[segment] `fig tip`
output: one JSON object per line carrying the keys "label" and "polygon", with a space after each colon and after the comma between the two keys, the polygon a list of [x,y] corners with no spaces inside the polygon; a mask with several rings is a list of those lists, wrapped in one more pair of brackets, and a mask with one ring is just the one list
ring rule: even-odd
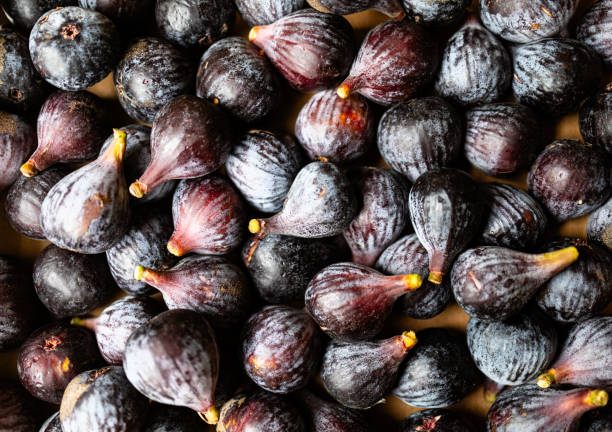
{"label": "fig tip", "polygon": [[184,253],[184,252],[176,242],[172,240],[170,240],[167,244],[167,249],[171,254],[176,256],[179,257],[185,254]]}
{"label": "fig tip", "polygon": [[401,338],[403,345],[405,349],[409,349],[416,345],[418,341],[418,340],[414,331],[404,331],[401,336]]}
{"label": "fig tip", "polygon": [[422,284],[422,277],[418,274],[408,274],[403,277],[403,281],[406,287],[407,288],[412,291],[418,289]]}
{"label": "fig tip", "polygon": [[84,320],[79,317],[73,317],[70,322],[71,325],[80,326],[82,326],[84,322]]}
{"label": "fig tip", "polygon": [[250,29],[248,37],[249,41],[253,41],[256,39],[259,26],[255,26]]}
{"label": "fig tip", "polygon": [[218,423],[219,419],[219,413],[217,409],[213,406],[204,412],[198,412],[198,414],[202,420],[204,420],[207,424],[214,425]]}
{"label": "fig tip", "polygon": [[40,172],[39,171],[36,167],[31,161],[27,161],[20,167],[20,171],[24,176],[29,178],[34,176],[38,174]]}
{"label": "fig tip", "polygon": [[139,265],[139,266],[136,267],[134,271],[134,279],[139,280],[139,282],[142,278],[144,273],[145,268],[144,267]]}
{"label": "fig tip", "polygon": [[348,84],[344,83],[337,88],[336,92],[339,97],[343,99],[345,99],[349,97],[350,93],[350,87]]}
{"label": "fig tip", "polygon": [[539,376],[537,380],[537,385],[541,388],[545,389],[550,387],[556,381],[555,378],[555,371],[552,369]]}
{"label": "fig tip", "polygon": [[248,226],[249,232],[253,234],[257,234],[261,232],[261,224],[259,220],[257,219],[251,219],[249,222]]}
{"label": "fig tip", "polygon": [[597,407],[603,407],[607,405],[609,397],[607,391],[598,389],[590,391],[587,397],[587,403],[592,406]]}
{"label": "fig tip", "polygon": [[147,190],[147,186],[138,180],[137,180],[131,184],[129,188],[130,194],[137,198],[141,198],[146,194]]}
{"label": "fig tip", "polygon": [[429,273],[428,280],[428,281],[438,285],[442,283],[443,277],[443,273],[438,271],[432,271]]}

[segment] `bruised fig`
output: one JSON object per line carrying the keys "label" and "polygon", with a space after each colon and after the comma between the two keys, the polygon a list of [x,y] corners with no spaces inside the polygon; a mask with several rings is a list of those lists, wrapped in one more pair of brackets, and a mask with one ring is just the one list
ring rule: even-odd
{"label": "bruised fig", "polygon": [[24,119],[19,116],[2,111],[0,111],[0,164],[2,167],[0,174],[0,192],[10,186],[19,176],[19,168],[36,146],[36,137],[33,129]]}
{"label": "bruised fig", "polygon": [[58,163],[81,162],[93,159],[97,156],[100,148],[107,134],[107,115],[100,99],[87,91],[71,92],[59,90],[51,95],[44,103],[38,116],[37,124],[38,146],[27,162],[21,166],[21,173],[27,177],[33,176],[50,166]]}
{"label": "bruised fig", "polygon": [[580,132],[584,140],[589,143],[604,150],[612,157],[612,82],[588,99],[583,102],[579,112],[579,118]]}
{"label": "bruised fig", "polygon": [[291,13],[303,8],[305,5],[305,0],[235,0],[237,8],[243,20],[250,26],[257,26],[270,24]]}
{"label": "bruised fig", "polygon": [[141,432],[202,432],[202,422],[194,412],[186,408],[155,404],[150,408],[148,418]]}
{"label": "bruised fig", "polygon": [[545,282],[578,259],[579,252],[576,247],[572,246],[550,252],[538,254],[529,254],[502,247],[486,246],[467,250],[457,258],[452,268],[451,281],[456,301],[470,316],[481,320],[496,321],[503,320],[519,313]]}
{"label": "bruised fig", "polygon": [[370,432],[371,429],[365,416],[362,412],[348,408],[336,403],[326,401],[307,391],[302,391],[299,395],[299,399],[305,407],[305,411],[312,426],[312,432]]}
{"label": "bruised fig", "polygon": [[608,250],[612,250],[612,198],[610,198],[604,205],[590,214],[588,219],[587,228],[587,234],[589,241],[597,243],[608,248]]}
{"label": "bruised fig", "polygon": [[408,15],[412,17],[416,22],[423,25],[436,27],[441,26],[449,26],[463,20],[466,14],[466,10],[471,4],[470,0],[453,0],[437,1],[433,2],[429,0],[402,0],[402,4]]}
{"label": "bruised fig", "polygon": [[122,170],[122,160],[124,155],[126,134],[115,128],[113,144],[98,159],[66,176],[52,188],[44,199],[41,209],[41,225],[46,238],[59,247],[80,253],[93,254],[104,252],[109,249],[123,237],[129,226],[130,208],[126,182]]}
{"label": "bruised fig", "polygon": [[317,326],[305,311],[285,306],[267,306],[250,317],[245,326],[242,336],[242,361],[247,374],[256,384],[268,391],[275,393],[289,393],[299,389],[305,387],[316,374],[320,359],[322,341]]}
{"label": "bruised fig", "polygon": [[139,199],[168,180],[200,177],[216,170],[225,162],[231,146],[231,132],[225,115],[211,103],[190,95],[182,95],[170,101],[158,111],[151,132],[151,160],[141,177],[130,185],[130,193]]}
{"label": "bruised fig", "polygon": [[59,418],[59,411],[58,411],[47,419],[40,429],[39,432],[62,432],[61,422]]}
{"label": "bruised fig", "polygon": [[539,387],[547,388],[554,384],[560,385],[567,384],[584,387],[595,386],[608,389],[612,387],[612,345],[610,341],[612,337],[612,316],[597,316],[580,321],[570,329],[564,344],[561,348],[558,357],[547,372],[539,377],[537,383]]}
{"label": "bruised fig", "polygon": [[349,75],[337,89],[338,96],[346,99],[350,93],[356,92],[381,105],[390,106],[409,98],[422,89],[431,81],[439,63],[438,52],[438,47],[434,39],[422,28],[417,24],[409,20],[387,21],[370,30],[366,36],[353,63]]}
{"label": "bruised fig", "polygon": [[305,92],[317,90],[332,86],[340,79],[348,73],[355,53],[355,39],[351,25],[342,16],[322,13],[312,9],[303,9],[292,13],[271,24],[253,27],[249,34],[249,40],[264,51],[267,56],[294,89]]}
{"label": "bruised fig", "polygon": [[577,27],[577,39],[581,41],[595,51],[602,59],[604,63],[608,68],[612,68],[612,36],[609,29],[612,25],[612,0],[600,0],[597,2],[593,3],[589,9],[583,16]]}
{"label": "bruised fig", "polygon": [[20,386],[7,381],[0,381],[0,432],[39,432],[38,425],[39,425],[38,416],[39,409],[36,405],[34,399]]}
{"label": "bruised fig", "polygon": [[324,355],[321,368],[321,377],[326,389],[332,397],[346,407],[360,409],[366,409],[380,402],[389,392],[397,379],[399,367],[410,351],[418,343],[414,332],[410,331],[401,335],[378,341],[334,341],[330,342]]}
{"label": "bruised fig", "polygon": [[427,409],[415,413],[404,419],[400,427],[399,432],[470,432],[470,428],[466,425],[460,417],[452,411],[444,409]]}
{"label": "bruised fig", "polygon": [[350,224],[357,212],[357,203],[349,181],[343,173],[332,163],[318,162],[312,162],[301,169],[295,178],[286,197],[282,210],[269,218],[261,219],[252,219],[249,223],[249,231],[261,237],[268,234],[278,234],[306,238],[315,238],[330,237],[342,233]]}
{"label": "bruised fig", "polygon": [[306,0],[312,7],[322,12],[331,13],[339,15],[346,15],[360,12],[371,9],[376,10],[394,19],[400,19],[404,17],[405,13],[398,0]]}
{"label": "bruised fig", "polygon": [[433,283],[440,284],[444,275],[450,267],[455,258],[478,232],[483,211],[479,188],[469,175],[461,171],[453,169],[435,169],[421,175],[411,189],[409,198],[410,214],[415,232],[429,256],[429,273],[428,280]]}

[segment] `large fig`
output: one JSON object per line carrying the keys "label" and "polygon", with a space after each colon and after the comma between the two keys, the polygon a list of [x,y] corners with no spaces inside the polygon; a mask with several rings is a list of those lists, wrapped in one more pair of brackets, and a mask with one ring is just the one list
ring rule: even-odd
{"label": "large fig", "polygon": [[36,146],[36,137],[33,128],[24,119],[19,116],[2,111],[0,111],[0,165],[3,169],[0,173],[0,192],[12,184],[19,176],[19,168]]}
{"label": "large fig", "polygon": [[577,28],[577,39],[581,41],[595,51],[602,59],[604,63],[608,68],[612,68],[612,36],[609,29],[612,25],[612,0],[599,0],[591,5],[589,9],[583,16]]}

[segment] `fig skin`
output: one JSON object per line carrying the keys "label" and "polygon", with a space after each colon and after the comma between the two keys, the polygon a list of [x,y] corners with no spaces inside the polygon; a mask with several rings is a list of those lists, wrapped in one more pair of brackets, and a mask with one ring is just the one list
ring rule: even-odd
{"label": "fig skin", "polygon": [[442,432],[470,432],[470,428],[463,422],[459,416],[452,411],[444,409],[427,409],[415,413],[405,418],[400,426],[399,432],[417,432],[421,431]]}
{"label": "fig skin", "polygon": [[612,251],[612,198],[610,198],[604,205],[590,214],[588,219],[587,228],[587,234],[589,241],[597,243],[608,248],[608,250]]}
{"label": "fig skin", "polygon": [[275,393],[285,394],[304,388],[316,374],[321,355],[322,340],[316,325],[305,311],[285,306],[279,305],[265,307],[250,317],[243,330],[242,337],[242,361],[247,374],[256,384],[265,390]]}
{"label": "fig skin", "polygon": [[269,59],[292,87],[301,92],[321,90],[332,86],[348,73],[356,51],[356,43],[352,28],[348,21],[341,16],[323,13],[312,9],[302,9],[285,16],[271,24],[253,27],[249,34],[249,40],[255,45],[263,50]]}
{"label": "fig skin", "polygon": [[20,386],[11,382],[5,381],[0,381],[0,432],[39,432],[39,413],[40,409],[33,398]]}
{"label": "fig skin", "polygon": [[61,426],[61,422],[59,418],[59,411],[49,417],[41,427],[38,432],[63,432]]}
{"label": "fig skin", "polygon": [[584,140],[589,143],[604,150],[612,157],[612,82],[582,103],[579,113],[579,118],[580,132]]}
{"label": "fig skin", "polygon": [[580,422],[580,427],[579,432],[598,432],[612,429],[612,406],[608,405],[606,407],[590,411],[581,417]]}
{"label": "fig skin", "polygon": [[308,414],[307,418],[312,426],[312,432],[371,432],[372,430],[365,415],[360,411],[348,408],[336,403],[326,401],[307,391],[301,391],[298,397],[304,407],[304,412]]}
{"label": "fig skin", "polygon": [[344,99],[340,98],[334,90],[324,90],[312,96],[302,108],[296,120],[295,127],[295,135],[302,146],[307,152],[311,160],[320,160],[338,163],[348,162],[363,156],[369,149],[374,138],[376,124],[375,115],[364,97],[356,94]]}
{"label": "fig skin", "polygon": [[271,24],[279,19],[305,7],[305,0],[235,0],[237,8],[243,20],[251,27]]}
{"label": "fig skin", "polygon": [[138,121],[152,123],[158,111],[168,102],[175,97],[193,92],[193,83],[194,67],[183,54],[169,43],[161,39],[152,37],[135,39],[124,53],[114,71],[114,83],[119,101],[129,116]]}
{"label": "fig skin", "polygon": [[461,152],[462,138],[462,119],[453,107],[442,98],[434,96],[414,99],[400,103],[387,110],[382,117],[378,126],[377,142],[380,154],[390,167],[404,175],[414,183],[419,176],[431,170],[450,166]]}
{"label": "fig skin", "polygon": [[[12,185],[19,176],[19,168],[29,155],[36,147],[36,136],[34,130],[24,119],[17,115],[2,111],[0,111],[0,166],[2,166],[2,172],[0,172],[0,192]],[[2,40],[0,35],[0,49]]]}
{"label": "fig skin", "polygon": [[337,89],[338,95],[345,98],[354,92],[359,93],[367,98],[380,105],[387,106],[393,105],[407,99],[424,88],[432,79],[439,63],[439,50],[436,42],[426,31],[417,24],[408,20],[388,21],[378,25],[368,32],[351,67],[349,75]]}
{"label": "fig skin", "polygon": [[61,402],[64,391],[69,382],[80,373],[91,368],[102,364],[102,359],[99,354],[93,333],[85,329],[77,328],[64,321],[58,321],[42,327],[33,332],[21,346],[17,363],[17,370],[21,383],[33,396],[50,403],[57,404]]}
{"label": "fig skin", "polygon": [[3,10],[17,28],[26,34],[30,31],[38,19],[47,11],[58,7],[73,6],[77,6],[78,0],[4,0],[2,6]]}
{"label": "fig skin", "polygon": [[202,432],[202,420],[192,411],[185,408],[163,405],[154,404],[149,410],[148,418],[143,427],[142,432]]}
{"label": "fig skin", "polygon": [[577,39],[581,41],[599,54],[607,68],[612,68],[612,37],[610,34],[610,29],[612,25],[612,1],[608,0],[602,0],[593,3],[586,13],[582,17],[576,30],[577,35]]}
{"label": "fig skin", "polygon": [[263,53],[245,39],[241,37],[229,37],[216,42],[202,54],[197,74],[196,89],[197,96],[209,100],[227,111],[235,118],[247,123],[252,123],[266,118],[269,114],[277,109],[282,101],[282,84],[272,65]]}
{"label": "fig skin", "polygon": [[139,23],[139,19],[142,19],[142,12],[153,8],[153,0],[79,0],[78,3],[83,8],[93,9],[102,13],[117,23],[121,30],[131,30],[131,27],[138,27]]}
{"label": "fig skin", "polygon": [[444,27],[453,25],[463,20],[466,15],[467,8],[472,3],[468,0],[454,0],[438,2],[432,2],[428,0],[402,0],[401,2],[409,17],[411,17],[418,23],[426,26],[439,27]]}
{"label": "fig skin", "polygon": [[299,146],[290,135],[260,130],[251,130],[242,136],[238,143],[233,147],[227,160],[225,166],[226,173],[248,203],[256,209],[263,212],[272,213],[280,211],[293,181],[304,164],[305,160]]}
{"label": "fig skin", "polygon": [[471,358],[465,342],[464,336],[445,329],[437,328],[431,328],[417,333],[419,342],[406,359],[402,366],[396,386],[391,393],[407,404],[418,407],[441,408],[449,406],[460,401],[479,385],[481,377]]}
{"label": "fig skin", "polygon": [[405,16],[405,12],[400,4],[399,0],[306,0],[310,6],[322,12],[340,15],[345,15],[362,12],[371,9],[376,10],[393,19],[401,19]]}
{"label": "fig skin", "polygon": [[600,150],[588,144],[584,144],[576,140],[556,140],[545,148],[540,154],[530,169],[527,179],[527,185],[532,196],[536,198],[556,221],[561,222],[587,214],[603,205],[612,192],[612,188],[610,184],[610,165],[607,155]]}

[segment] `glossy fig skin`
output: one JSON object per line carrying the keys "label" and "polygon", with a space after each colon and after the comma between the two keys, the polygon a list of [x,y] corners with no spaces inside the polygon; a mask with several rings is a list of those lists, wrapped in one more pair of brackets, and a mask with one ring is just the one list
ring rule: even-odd
{"label": "glossy fig skin", "polygon": [[38,416],[39,407],[36,406],[35,401],[20,385],[6,381],[0,381],[0,431],[5,432],[38,432],[39,421]]}
{"label": "glossy fig skin", "polygon": [[587,228],[587,234],[589,241],[594,242],[606,247],[612,251],[612,198],[610,198],[604,205],[590,214],[588,219]]}
{"label": "glossy fig skin", "polygon": [[418,23],[427,26],[439,27],[448,26],[462,21],[466,14],[467,7],[471,4],[469,0],[454,0],[439,2],[432,2],[428,0],[402,0],[401,2],[408,15],[412,17]]}
{"label": "glossy fig skin", "polygon": [[76,6],[79,0],[7,0],[2,3],[2,8],[6,14],[18,29],[27,33],[30,31],[38,19],[46,12],[57,7],[72,6]]}
{"label": "glossy fig skin", "polygon": [[66,322],[59,321],[44,326],[33,332],[23,344],[20,350],[17,362],[17,370],[22,385],[34,396],[49,403],[60,404],[65,387],[75,376],[84,371],[102,364],[102,360],[98,351],[94,335],[90,331],[72,326]]}
{"label": "glossy fig skin", "polygon": [[605,87],[583,102],[579,112],[579,118],[580,132],[584,140],[594,146],[599,147],[606,151],[610,155],[612,155],[612,83]]}
{"label": "glossy fig skin", "polygon": [[39,432],[63,432],[61,426],[61,422],[59,418],[59,411],[58,411],[47,419],[40,429]]}
{"label": "glossy fig skin", "polygon": [[548,224],[548,217],[539,203],[526,192],[512,185],[500,183],[487,183],[481,187],[486,197],[485,201],[484,222],[481,232],[476,240],[478,244],[506,247],[519,250],[527,250],[535,248],[538,244],[538,240],[543,236]]}
{"label": "glossy fig skin", "polygon": [[584,144],[576,140],[556,140],[545,148],[540,154],[530,169],[527,179],[527,185],[532,196],[536,198],[556,221],[560,222],[587,214],[604,204],[612,192],[612,188],[610,184],[610,167],[609,160],[604,152],[588,144]]}
{"label": "glossy fig skin", "polygon": [[405,13],[401,5],[399,0],[306,0],[312,7],[320,11],[340,15],[346,15],[361,12],[372,9],[380,12],[391,18],[400,19],[404,17]]}
{"label": "glossy fig skin", "polygon": [[202,420],[194,412],[184,408],[172,406],[155,404],[150,408],[148,417],[143,427],[142,432],[202,432]]}
{"label": "glossy fig skin", "polygon": [[187,94],[193,92],[193,82],[194,68],[183,54],[169,43],[159,38],[149,37],[134,40],[124,53],[114,71],[114,83],[119,101],[126,112],[135,120],[147,123],[153,123],[156,114],[162,106],[174,98],[183,94]]}
{"label": "glossy fig skin", "polygon": [[463,422],[459,416],[452,411],[444,409],[427,409],[415,413],[405,418],[399,428],[399,432],[417,432],[421,431],[442,432],[470,432],[469,427]]}
{"label": "glossy fig skin", "polygon": [[36,136],[33,128],[21,117],[4,111],[0,111],[0,164],[3,168],[0,174],[0,192],[9,187],[19,176],[19,168],[36,146]]}
{"label": "glossy fig skin", "polygon": [[612,12],[611,14],[612,2],[609,0],[601,0],[591,5],[589,9],[583,16],[577,27],[577,39],[581,41],[591,48],[600,55],[604,63],[608,68],[612,67],[612,36],[610,36],[610,29],[612,25]]}
{"label": "glossy fig skin", "polygon": [[553,38],[518,46],[513,49],[513,62],[514,78],[512,84],[512,88],[515,98],[521,103],[550,116],[560,116],[574,111],[582,100],[593,92],[599,84],[602,72],[601,61],[593,51],[581,42],[569,39]]}
{"label": "glossy fig skin", "polygon": [[305,159],[299,146],[290,135],[260,130],[251,130],[242,136],[240,140],[232,149],[225,165],[225,169],[228,176],[239,190],[248,203],[259,211],[271,213],[280,211],[288,192],[295,177],[304,164]]}
{"label": "glossy fig skin", "polygon": [[374,113],[367,103],[366,99],[359,95],[352,95],[345,99],[339,97],[334,90],[324,90],[312,96],[299,113],[295,125],[295,136],[307,152],[311,160],[323,160],[338,163],[347,162],[358,158],[367,152],[374,138],[376,121]]}
{"label": "glossy fig skin", "polygon": [[377,136],[378,148],[384,160],[395,170],[406,176],[411,182],[415,182],[419,176],[430,170],[448,166],[454,161],[461,151],[462,137],[462,119],[453,107],[442,98],[433,96],[413,99],[396,105],[386,111],[380,120]]}
{"label": "glossy fig skin", "polygon": [[312,432],[371,432],[371,428],[364,414],[360,411],[348,408],[336,403],[324,400],[307,391],[301,391],[298,397],[301,403],[305,408],[303,412],[307,413],[307,418],[312,426]]}
{"label": "glossy fig skin", "polygon": [[353,63],[349,75],[338,88],[338,94],[342,97],[347,97],[352,92],[357,92],[378,104],[385,106],[393,105],[407,99],[425,87],[432,79],[439,63],[438,52],[438,47],[433,38],[419,25],[408,20],[400,21],[387,21],[373,28],[366,36]]}
{"label": "glossy fig skin", "polygon": [[291,13],[304,8],[306,4],[305,0],[235,0],[236,6],[243,20],[251,27],[270,24]]}

